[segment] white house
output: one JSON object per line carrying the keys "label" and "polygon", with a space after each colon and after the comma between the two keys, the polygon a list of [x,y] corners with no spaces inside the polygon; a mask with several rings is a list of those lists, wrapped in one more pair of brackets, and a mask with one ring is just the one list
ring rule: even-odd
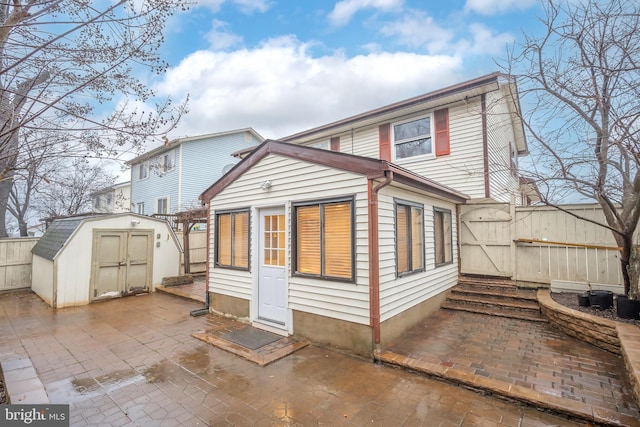
{"label": "white house", "polygon": [[527,153],[522,124],[518,121],[516,87],[498,73],[473,80],[274,141],[266,141],[200,195],[209,210],[209,259],[207,279],[211,310],[246,319],[255,325],[286,335],[293,334],[370,357],[379,346],[391,341],[438,308],[458,279],[457,206],[472,198],[507,200],[513,197],[526,204],[528,196],[520,191],[520,179],[517,174],[517,156]]}
{"label": "white house", "polygon": [[92,211],[98,213],[116,213],[131,212],[131,181],[118,183],[97,191],[92,194]]}

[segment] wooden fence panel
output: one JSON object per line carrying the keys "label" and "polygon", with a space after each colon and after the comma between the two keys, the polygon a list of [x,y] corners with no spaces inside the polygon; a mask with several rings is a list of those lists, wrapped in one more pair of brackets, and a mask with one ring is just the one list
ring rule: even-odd
{"label": "wooden fence panel", "polygon": [[[200,273],[206,271],[206,264],[207,260],[206,256],[207,252],[207,230],[201,231],[191,231],[189,234],[189,244],[190,252],[189,250],[191,269],[191,273]],[[181,244],[183,241],[183,232],[177,232],[176,234]],[[184,272],[184,256],[181,254],[181,268]]]}
{"label": "wooden fence panel", "polygon": [[20,238],[16,239],[0,239],[0,291],[24,288],[31,288],[31,269],[32,257],[31,250],[38,240],[37,238]]}
{"label": "wooden fence panel", "polygon": [[[460,223],[461,273],[507,276],[519,282],[548,284],[555,280],[617,285],[622,282],[617,245],[610,230],[551,207],[516,207],[500,203],[482,203],[461,206]],[[563,208],[583,217],[604,223],[601,207],[595,204],[585,205],[568,205]]]}
{"label": "wooden fence panel", "polygon": [[509,204],[493,204],[484,204],[462,205],[460,211],[460,264],[461,272],[465,274],[482,274],[494,276],[511,276],[511,243],[510,234],[511,216]]}

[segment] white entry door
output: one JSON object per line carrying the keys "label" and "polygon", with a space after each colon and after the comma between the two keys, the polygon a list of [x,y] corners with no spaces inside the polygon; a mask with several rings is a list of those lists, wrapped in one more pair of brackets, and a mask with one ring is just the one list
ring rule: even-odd
{"label": "white entry door", "polygon": [[258,318],[284,326],[286,322],[287,289],[286,278],[286,234],[284,209],[264,209],[260,211],[259,266],[258,293]]}

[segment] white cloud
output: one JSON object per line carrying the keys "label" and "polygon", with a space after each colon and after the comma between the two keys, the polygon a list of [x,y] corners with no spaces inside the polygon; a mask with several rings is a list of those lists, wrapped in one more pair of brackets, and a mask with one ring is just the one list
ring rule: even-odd
{"label": "white cloud", "polygon": [[[268,10],[270,3],[268,0],[231,0],[231,2],[239,8],[242,13],[249,14],[256,12],[264,12]],[[214,12],[218,12],[226,0],[198,0],[193,7],[203,7],[209,9]]]}
{"label": "white cloud", "polygon": [[396,21],[386,23],[379,31],[384,35],[396,38],[396,42],[411,49],[425,49],[430,54],[438,54],[455,55],[463,57],[501,54],[505,52],[505,46],[513,42],[515,37],[508,33],[494,34],[490,28],[482,24],[460,25],[456,28],[452,27],[444,28],[436,23],[434,19],[421,11],[413,11]]}
{"label": "white cloud", "polygon": [[339,53],[315,58],[309,54],[309,46],[290,36],[268,40],[257,48],[230,52],[216,51],[200,51],[188,56],[176,67],[169,70],[164,80],[157,88],[160,95],[167,95],[179,100],[190,94],[189,113],[171,137],[194,135],[251,126],[267,138],[277,138],[437,89],[461,80],[462,64],[460,58],[443,55],[422,55],[411,53],[371,53],[350,58]]}
{"label": "white cloud", "polygon": [[440,27],[431,17],[420,11],[415,11],[414,13],[408,14],[401,19],[384,25],[381,30],[384,35],[391,36],[396,36],[399,43],[412,48],[422,47],[426,47],[428,52],[434,53],[451,51],[450,44],[454,36],[453,32],[447,29]]}
{"label": "white cloud", "polygon": [[473,43],[469,49],[465,49],[466,52],[476,55],[500,55],[506,53],[506,47],[514,42],[514,36],[508,33],[503,33],[495,35],[492,33],[491,29],[482,24],[471,24],[469,28],[473,38]]}
{"label": "white cloud", "polygon": [[231,47],[241,45],[243,38],[226,30],[228,24],[219,20],[213,20],[212,25],[212,29],[207,33],[206,38],[213,50],[223,50]]}
{"label": "white cloud", "polygon": [[534,5],[537,0],[467,0],[464,10],[484,15],[494,15],[503,13],[510,10],[525,10]]}
{"label": "white cloud", "polygon": [[348,24],[352,17],[359,11],[365,9],[375,9],[381,11],[387,11],[400,10],[403,5],[403,0],[343,0],[338,2],[330,13],[328,17],[332,25],[337,26],[342,26]]}
{"label": "white cloud", "polygon": [[266,0],[233,0],[233,3],[237,5],[243,13],[250,14],[254,12],[259,12],[263,13],[267,11],[270,6],[270,2]]}
{"label": "white cloud", "polygon": [[226,0],[198,0],[194,6],[195,7],[203,7],[209,9],[214,12],[219,12],[220,8],[225,1]]}

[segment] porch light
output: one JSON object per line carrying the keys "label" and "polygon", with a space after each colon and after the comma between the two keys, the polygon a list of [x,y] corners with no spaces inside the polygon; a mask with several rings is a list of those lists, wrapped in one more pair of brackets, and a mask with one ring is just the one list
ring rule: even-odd
{"label": "porch light", "polygon": [[272,186],[272,182],[270,180],[266,180],[260,184],[260,188],[264,191],[268,191]]}

